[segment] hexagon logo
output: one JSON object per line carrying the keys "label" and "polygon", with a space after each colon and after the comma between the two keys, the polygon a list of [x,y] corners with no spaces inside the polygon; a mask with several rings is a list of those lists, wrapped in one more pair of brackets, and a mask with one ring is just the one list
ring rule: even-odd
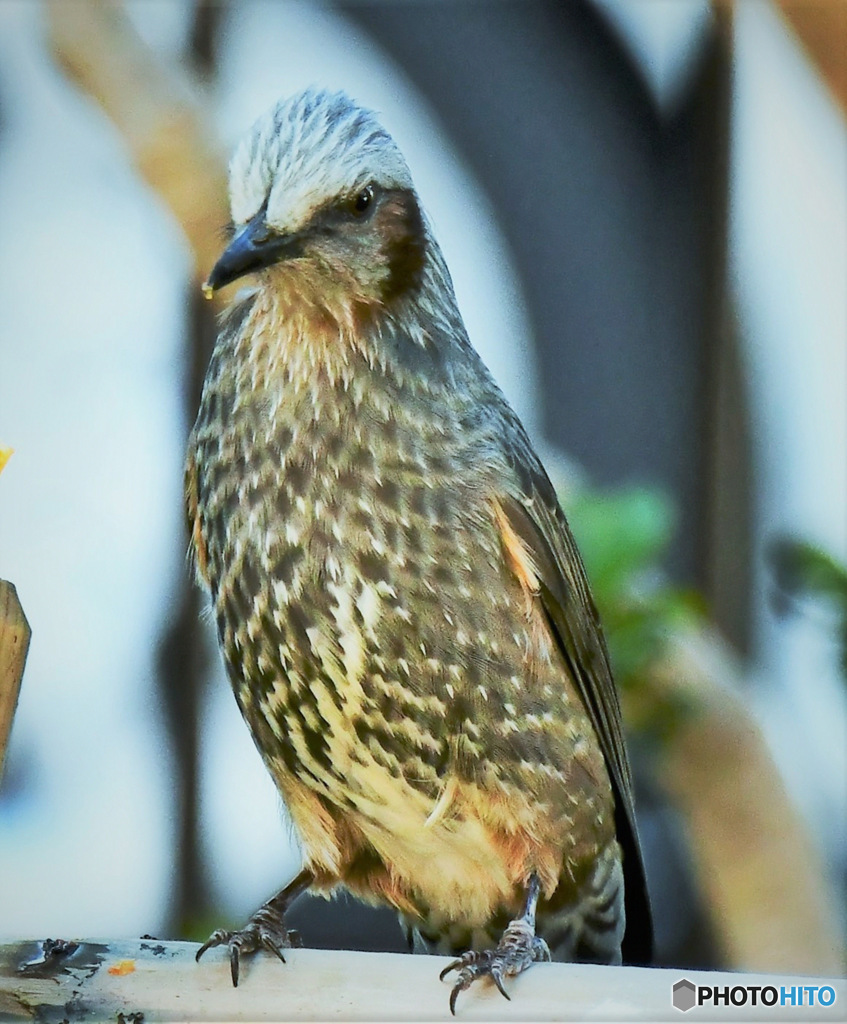
{"label": "hexagon logo", "polygon": [[683,979],[674,984],[672,998],[673,1006],[680,1011],[686,1012],[694,1007],[696,1000],[696,992],[695,985],[686,979]]}

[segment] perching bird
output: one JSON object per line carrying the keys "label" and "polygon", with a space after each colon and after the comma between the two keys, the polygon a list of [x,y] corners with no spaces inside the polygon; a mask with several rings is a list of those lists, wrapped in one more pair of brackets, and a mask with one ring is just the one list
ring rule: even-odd
{"label": "perching bird", "polygon": [[237,933],[217,931],[202,948],[228,943],[236,985],[240,956],[264,947],[279,954],[290,942],[282,919],[290,900],[307,888],[325,892],[341,885],[367,901],[397,908],[418,948],[455,954],[457,978],[450,1000],[484,974],[498,983],[543,959],[648,962],[651,943],[650,919],[618,702],[600,625],[569,527],[525,431],[468,340],[445,263],[398,147],[374,117],[342,94],[307,90],[280,104],[259,120],[236,150],[229,172],[234,235],[208,278],[206,293],[251,274],[256,288],[237,300],[224,322],[210,364],[187,458],[187,501],[197,572],[209,589],[224,659],[236,699],[303,844],[304,870]]}

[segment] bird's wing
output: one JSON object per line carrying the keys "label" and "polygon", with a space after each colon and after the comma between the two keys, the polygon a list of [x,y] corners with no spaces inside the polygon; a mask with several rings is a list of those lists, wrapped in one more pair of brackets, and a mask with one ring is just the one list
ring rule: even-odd
{"label": "bird's wing", "polygon": [[551,630],[598,736],[614,789],[617,836],[623,850],[626,894],[627,930],[623,946],[624,961],[632,963],[648,963],[652,955],[652,923],[634,812],[632,778],[625,746],[618,694],[612,677],[605,640],[579,552],[550,481],[521,429],[511,450],[516,488],[499,496],[497,514],[505,548],[521,546],[535,579],[535,588]]}

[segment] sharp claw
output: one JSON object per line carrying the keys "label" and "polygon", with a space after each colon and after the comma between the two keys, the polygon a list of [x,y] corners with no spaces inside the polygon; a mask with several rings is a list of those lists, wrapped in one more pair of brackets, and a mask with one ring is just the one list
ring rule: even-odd
{"label": "sharp claw", "polygon": [[237,988],[239,979],[239,968],[240,966],[239,947],[234,944],[230,946],[230,957],[231,975],[233,986]]}
{"label": "sharp claw", "polygon": [[507,1000],[511,1001],[511,997],[504,988],[501,975],[499,971],[492,969],[490,974],[500,992]]}
{"label": "sharp claw", "polygon": [[266,950],[276,955],[284,965],[286,962],[285,958],[279,946],[269,939],[264,939],[262,944]]}
{"label": "sharp claw", "polygon": [[447,974],[456,969],[462,965],[462,961],[458,959],[453,961],[442,970],[439,975],[439,980],[442,981],[444,980]]}
{"label": "sharp claw", "polygon": [[456,1015],[456,1003],[458,995],[463,989],[462,983],[460,980],[453,988],[451,992],[449,1002],[451,1014],[454,1016]]}
{"label": "sharp claw", "polygon": [[205,953],[211,948],[229,940],[230,935],[219,930],[214,932],[200,948],[195,955],[195,960],[198,962]]}

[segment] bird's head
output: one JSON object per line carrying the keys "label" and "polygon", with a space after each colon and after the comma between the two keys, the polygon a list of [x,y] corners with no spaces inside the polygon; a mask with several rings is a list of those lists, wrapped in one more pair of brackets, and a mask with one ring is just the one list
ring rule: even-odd
{"label": "bird's head", "polygon": [[281,102],[258,121],[237,148],[230,165],[230,198],[235,233],[203,286],[208,297],[218,288],[251,273],[262,272],[268,285],[293,286],[302,299],[313,293],[369,306],[390,302],[417,287],[421,279],[426,243],[425,227],[407,165],[395,143],[370,111],[360,108],[342,93],[308,90]]}

